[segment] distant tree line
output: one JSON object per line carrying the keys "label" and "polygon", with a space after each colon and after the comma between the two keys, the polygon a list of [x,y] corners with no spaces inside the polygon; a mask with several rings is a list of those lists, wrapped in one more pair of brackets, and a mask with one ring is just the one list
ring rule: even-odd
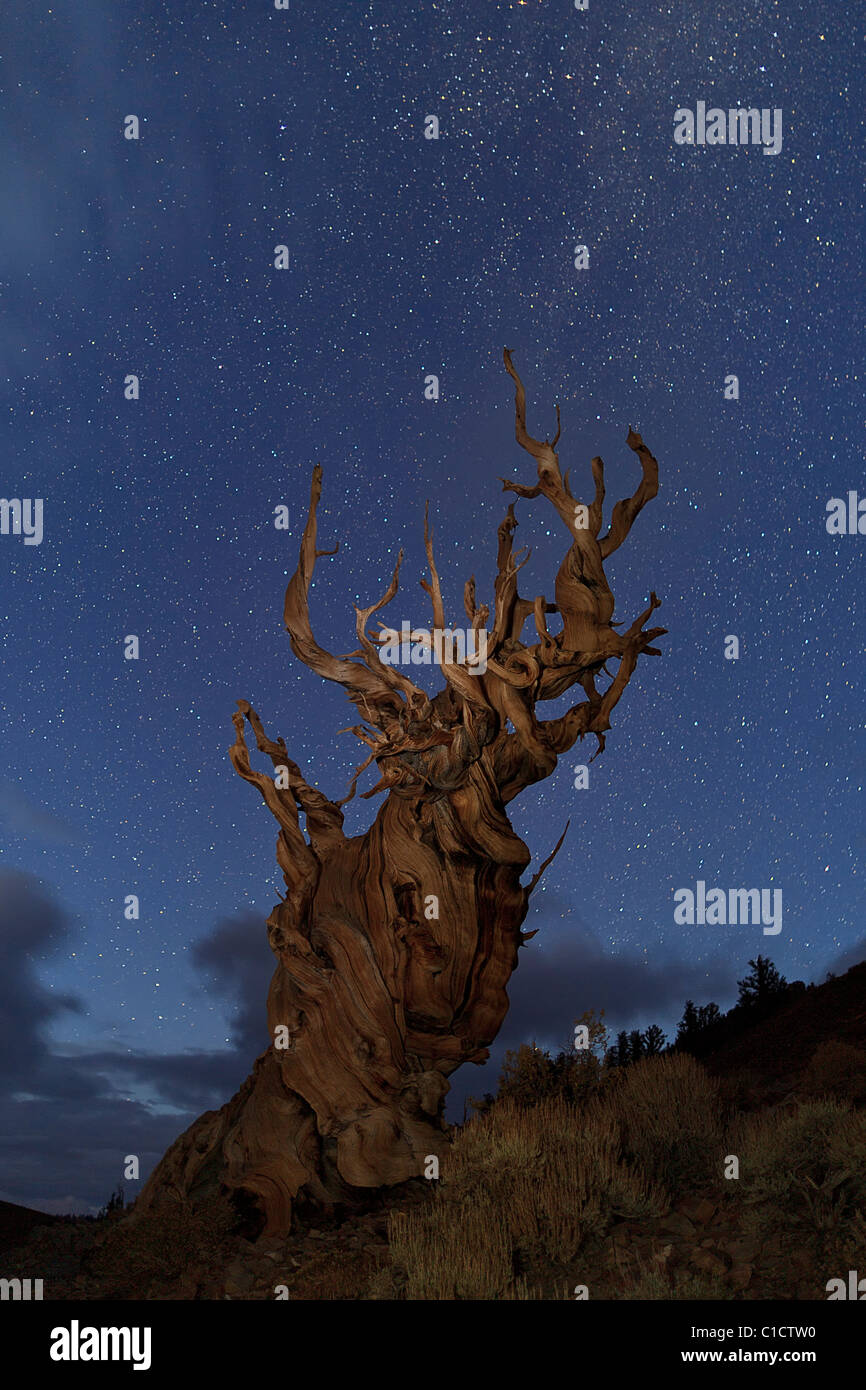
{"label": "distant tree line", "polygon": [[761,955],[748,961],[749,971],[738,983],[738,1002],[725,1014],[714,1001],[700,1005],[687,999],[674,1041],[669,1044],[664,1030],[655,1022],[643,1030],[620,1031],[613,1046],[608,1046],[608,1031],[604,1023],[604,1009],[597,1018],[591,1009],[577,1023],[585,1025],[586,1046],[565,1047],[554,1057],[533,1042],[506,1053],[496,1096],[488,1092],[482,1099],[469,1101],[475,1110],[487,1110],[499,1099],[511,1098],[521,1105],[533,1105],[546,1096],[563,1095],[574,1102],[595,1090],[614,1069],[627,1067],[648,1057],[681,1050],[700,1057],[736,1037],[744,1028],[771,1013],[783,1003],[807,989],[799,980],[789,985],[770,959]]}
{"label": "distant tree line", "polygon": [[687,999],[674,1043],[666,1048],[666,1035],[658,1025],[653,1024],[645,1030],[621,1031],[605,1059],[608,1065],[621,1067],[668,1050],[702,1052],[707,1050],[707,1044],[719,1040],[722,1023],[737,1027],[766,1016],[787,999],[805,990],[805,985],[798,981],[790,985],[769,958],[760,955],[748,962],[750,968],[744,978],[738,981],[738,1001],[725,1015],[714,1001],[698,1007],[692,999]]}

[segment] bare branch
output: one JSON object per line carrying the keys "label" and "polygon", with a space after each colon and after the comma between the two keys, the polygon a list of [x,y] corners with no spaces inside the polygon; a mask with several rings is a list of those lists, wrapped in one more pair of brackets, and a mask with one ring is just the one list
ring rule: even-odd
{"label": "bare branch", "polygon": [[595,493],[593,501],[589,509],[589,528],[592,535],[597,538],[603,519],[603,504],[605,496],[604,473],[604,467],[603,460],[597,456],[591,460],[591,469],[595,487]]}
{"label": "bare branch", "polygon": [[379,724],[395,717],[404,706],[403,700],[382,675],[381,670],[372,671],[365,665],[333,656],[317,643],[311,628],[308,602],[309,588],[314,574],[316,558],[321,554],[334,553],[316,551],[317,509],[321,494],[322,468],[317,464],[313,470],[310,504],[300,550],[298,565],[287,586],[283,617],[294,654],[319,676],[346,686],[351,700],[357,701],[363,696],[369,697],[377,708],[374,722]]}
{"label": "bare branch", "polygon": [[421,585],[431,598],[434,626],[442,629],[446,627],[444,607],[439,576],[435,561],[433,546],[433,535],[429,525],[429,500],[425,505],[424,532],[425,546],[431,578],[430,585],[422,579]]}
{"label": "bare branch", "polygon": [[[525,390],[521,380],[512,363],[510,350],[506,348],[503,355],[506,368],[515,383],[515,430],[517,442],[537,460],[539,467],[539,478],[543,469],[554,472],[561,486],[558,462],[552,445],[547,441],[538,441],[527,433],[525,416],[526,406]],[[560,438],[558,428],[555,443]],[[557,419],[559,424],[559,412],[557,406]]]}
{"label": "bare branch", "polygon": [[554,450],[560,438],[561,430],[560,409],[557,403],[555,407],[557,422],[557,430],[553,440],[551,442],[551,446]]}
{"label": "bare branch", "polygon": [[570,824],[570,818],[566,824],[561,836],[550,855],[545,859],[531,879],[526,889],[527,897],[529,897],[533,891],[545,870],[553,860],[559,851],[563,843]]}
{"label": "bare branch", "polygon": [[[527,433],[525,419],[525,390],[511,359],[510,350],[504,349],[504,360],[507,371],[515,383],[515,435],[518,443],[537,461],[538,485],[530,488],[503,480],[504,489],[516,492],[520,497],[531,498],[543,495],[552,504],[572,536],[576,547],[583,552],[583,565],[597,564],[600,571],[600,561],[597,557],[594,539],[587,528],[577,526],[574,497],[561,474],[558,458],[552,443],[536,440]],[[559,413],[557,406],[557,431],[554,442],[558,442],[560,434]]]}
{"label": "bare branch", "polygon": [[361,609],[355,606],[356,620],[356,632],[362,647],[362,652],[368,668],[379,675],[384,683],[393,690],[401,692],[405,695],[410,706],[415,702],[423,706],[428,702],[428,697],[415,683],[388,664],[382,662],[377,649],[366,633],[366,624],[372,614],[377,612],[391,601],[398,591],[398,580],[403,554],[402,549],[398,555],[391,581],[384,595],[379,601],[365,609]]}
{"label": "bare branch", "polygon": [[[236,740],[230,751],[232,763],[243,778],[258,786],[268,807],[293,842],[298,835],[302,844],[306,844],[299,828],[298,807],[305,813],[310,841],[317,853],[343,838],[343,817],[338,807],[304,779],[297,764],[288,757],[285,741],[281,738],[275,742],[266,736],[259,716],[246,700],[240,700],[233,721],[236,731]],[[258,749],[270,757],[274,767],[287,783],[286,788],[278,788],[272,778],[251,768],[243,732],[245,717],[248,721],[255,735]]]}
{"label": "bare branch", "polygon": [[628,429],[627,444],[640,457],[643,473],[641,483],[631,498],[624,499],[617,503],[613,510],[610,529],[600,543],[601,554],[603,559],[616,550],[628,534],[637,515],[646,503],[658,494],[658,462],[643,442],[640,434]]}

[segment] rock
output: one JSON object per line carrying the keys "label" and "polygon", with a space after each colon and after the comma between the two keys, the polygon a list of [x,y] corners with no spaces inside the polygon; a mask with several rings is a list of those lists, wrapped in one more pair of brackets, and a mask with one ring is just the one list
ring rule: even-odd
{"label": "rock", "polygon": [[724,1277],[727,1273],[727,1269],[723,1260],[709,1251],[700,1249],[692,1254],[690,1262],[696,1268],[704,1272]]}
{"label": "rock", "polygon": [[250,1290],[254,1282],[253,1272],[245,1262],[238,1260],[229,1265],[225,1271],[224,1292],[232,1297],[242,1296]]}
{"label": "rock", "polygon": [[683,1212],[673,1211],[659,1223],[659,1230],[688,1240],[695,1235],[695,1228],[691,1220]]}
{"label": "rock", "polygon": [[759,1246],[755,1240],[743,1238],[719,1241],[720,1247],[729,1254],[735,1266],[750,1264],[754,1265]]}
{"label": "rock", "polygon": [[678,1204],[676,1210],[687,1217],[691,1221],[700,1225],[707,1225],[716,1211],[716,1206],[706,1198],[686,1198]]}
{"label": "rock", "polygon": [[739,1289],[743,1289],[747,1288],[752,1278],[753,1268],[752,1264],[743,1264],[732,1267],[727,1276],[728,1280],[733,1287]]}
{"label": "rock", "polygon": [[172,1293],[172,1298],[178,1300],[185,1300],[194,1301],[199,1287],[199,1281],[195,1274],[191,1272],[187,1272],[180,1279]]}
{"label": "rock", "polygon": [[285,1249],[286,1243],[283,1238],[262,1236],[251,1248],[257,1256],[279,1257]]}

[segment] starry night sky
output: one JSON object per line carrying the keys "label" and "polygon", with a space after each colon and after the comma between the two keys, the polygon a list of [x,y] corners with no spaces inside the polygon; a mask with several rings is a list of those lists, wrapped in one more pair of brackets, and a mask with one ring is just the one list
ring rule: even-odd
{"label": "starry night sky", "polygon": [[[603,1007],[612,1029],[658,1021],[672,1035],[686,997],[730,1007],[750,956],[769,954],[788,979],[820,980],[866,956],[862,862],[863,537],[826,533],[826,502],[866,486],[862,464],[862,337],[858,303],[863,174],[855,14],[834,3],[591,1],[585,13],[566,0],[347,3],[185,0],[7,0],[1,19],[2,496],[45,499],[43,543],[0,535],[0,611],[3,623],[0,857],[0,1197],[56,1210],[101,1206],[134,1152],[146,1171],[194,1116],[227,1100],[267,1042],[264,1000],[273,964],[263,924],[283,883],[273,856],[277,824],[228,761],[236,699],[247,698],[314,784],[340,798],[367,750],[340,729],[357,718],[340,687],[325,685],[293,658],[281,620],[316,461],[325,469],[318,544],[341,552],[319,564],[310,604],[318,641],[341,654],[355,648],[353,606],[380,598],[402,546],[401,592],[382,618],[428,625],[422,519],[428,497],[449,617],[463,623],[462,584],[474,573],[481,601],[491,601],[503,477],[534,483],[533,461],[514,442],[514,390],[501,361],[507,345],[527,389],[529,432],[550,439],[561,406],[560,462],[584,497],[593,454],[605,458],[608,507],[640,481],[625,433],[638,429],[660,463],[660,491],[606,567],[620,619],[630,622],[657,591],[663,656],[641,659],[585,790],[574,790],[574,769],[595,751],[590,739],[509,808],[537,868],[571,817],[568,839],[534,895],[509,1016],[488,1066],[455,1073],[449,1115],[495,1083],[503,1048],[525,1040],[565,1047],[576,1015]],[[783,931],[770,938],[757,926],[675,926],[673,891],[696,884],[783,890]],[[783,110],[783,148],[676,145],[674,111],[698,103]],[[569,540],[550,506],[518,500],[515,545],[533,546],[520,593],[548,595]],[[355,799],[346,809],[346,833],[362,833],[380,802]],[[125,635],[139,635],[141,659],[124,661]],[[140,921],[124,920],[125,895],[141,898]],[[139,115],[141,139],[123,139],[126,115]],[[140,400],[124,400],[126,375],[140,376]],[[725,635],[740,637],[740,660],[724,659]],[[440,400],[424,400],[427,375],[439,376]],[[589,270],[574,269],[575,245],[589,247]],[[276,245],[289,246],[289,270],[274,269]],[[289,534],[273,526],[278,505],[289,507]],[[739,376],[740,400],[723,397],[729,373]],[[423,138],[432,113],[441,138]]]}

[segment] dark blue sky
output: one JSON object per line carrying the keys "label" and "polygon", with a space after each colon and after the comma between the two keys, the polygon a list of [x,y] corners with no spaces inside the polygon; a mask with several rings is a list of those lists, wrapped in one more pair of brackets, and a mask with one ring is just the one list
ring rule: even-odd
{"label": "dark blue sky", "polygon": [[[588,743],[510,807],[538,867],[571,817],[571,832],[536,893],[499,1048],[530,1038],[561,1046],[584,1008],[605,1008],[612,1026],[675,1025],[686,996],[730,1006],[749,957],[769,953],[788,978],[817,979],[866,955],[863,882],[863,536],[826,533],[828,499],[866,490],[862,461],[862,143],[855,16],[834,4],[589,3],[344,4],[61,0],[49,8],[8,0],[1,15],[0,262],[4,498],[44,498],[43,543],[0,534],[3,756],[0,772],[1,1197],[38,1205],[100,1205],[119,1179],[124,1154],[141,1153],[145,1172],[189,1119],[227,1099],[266,1044],[264,998],[272,963],[263,922],[276,900],[275,821],[228,763],[235,700],[247,697],[313,783],[339,798],[365,750],[340,729],[356,717],[341,688],[325,686],[293,658],[280,619],[316,461],[325,469],[319,543],[341,553],[319,565],[310,604],[319,641],[338,653],[355,647],[353,606],[380,598],[403,546],[402,590],[383,618],[427,625],[422,514],[429,498],[449,616],[461,623],[463,581],[474,572],[480,599],[492,596],[502,476],[532,482],[531,460],[514,443],[513,389],[501,362],[507,345],[527,387],[529,431],[550,438],[561,405],[560,459],[580,496],[593,454],[605,457],[609,503],[632,492],[640,475],[624,436],[633,425],[660,461],[660,492],[606,568],[620,617],[632,621],[652,588],[662,597],[663,657],[641,660],[585,791],[572,785]],[[783,148],[677,145],[673,113],[697,104],[782,110]],[[675,925],[674,890],[706,885],[783,890],[783,927]],[[517,503],[517,543],[534,546],[520,592],[548,594],[569,539],[543,500]],[[454,1075],[452,1113],[495,1082],[495,1064]],[[347,806],[347,833],[365,830],[379,798]],[[141,920],[123,920],[128,893],[141,896]],[[140,660],[122,659],[126,634],[139,635]],[[140,117],[141,139],[122,138],[126,115]],[[725,635],[740,637],[740,660],[724,660]],[[124,400],[126,375],[140,376],[140,400]],[[440,377],[440,400],[423,399],[427,374]],[[289,507],[290,534],[273,527],[278,504]],[[274,269],[276,245],[289,246],[289,270]],[[440,119],[439,141],[423,138],[428,114]],[[589,269],[574,269],[575,245],[589,247]],[[723,398],[729,373],[739,377],[740,400]]]}

